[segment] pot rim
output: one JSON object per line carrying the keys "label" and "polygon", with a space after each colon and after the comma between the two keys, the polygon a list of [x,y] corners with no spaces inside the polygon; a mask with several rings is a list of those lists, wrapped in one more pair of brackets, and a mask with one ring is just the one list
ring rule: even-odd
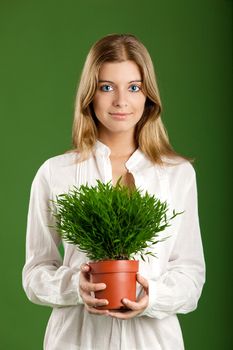
{"label": "pot rim", "polygon": [[87,264],[91,267],[90,273],[94,274],[97,273],[102,273],[123,272],[131,272],[135,273],[138,272],[139,261],[137,260],[100,260],[102,261],[90,262]]}

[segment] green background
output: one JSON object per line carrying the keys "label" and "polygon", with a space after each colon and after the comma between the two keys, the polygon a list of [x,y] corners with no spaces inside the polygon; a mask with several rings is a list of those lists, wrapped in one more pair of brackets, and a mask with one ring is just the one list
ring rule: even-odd
{"label": "green background", "polygon": [[28,301],[21,287],[21,271],[24,263],[26,220],[31,182],[39,166],[48,158],[63,152],[71,147],[71,131],[76,87],[85,58],[91,45],[104,35],[116,32],[128,32],[137,35],[144,43],[151,54],[156,70],[164,109],[163,119],[169,133],[171,142],[177,151],[196,158],[195,167],[197,175],[200,220],[207,267],[207,279],[197,311],[179,316],[187,350],[222,350],[232,349],[232,273],[230,267],[232,263],[232,233],[230,229],[232,187],[231,136],[232,132],[230,99],[232,95],[232,1],[228,0],[124,1],[114,1],[42,0],[34,1],[0,0],[0,88],[1,144],[1,312],[1,349],[41,350],[44,332],[51,308],[34,305]]}

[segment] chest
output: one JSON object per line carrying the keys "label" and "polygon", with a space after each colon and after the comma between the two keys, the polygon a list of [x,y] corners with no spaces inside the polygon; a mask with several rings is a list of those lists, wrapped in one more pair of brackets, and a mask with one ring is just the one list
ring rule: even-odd
{"label": "chest", "polygon": [[125,165],[126,159],[111,159],[111,163],[112,181],[112,182],[114,186],[121,177],[121,183],[127,186],[131,187],[135,186],[134,178],[131,172],[127,169]]}

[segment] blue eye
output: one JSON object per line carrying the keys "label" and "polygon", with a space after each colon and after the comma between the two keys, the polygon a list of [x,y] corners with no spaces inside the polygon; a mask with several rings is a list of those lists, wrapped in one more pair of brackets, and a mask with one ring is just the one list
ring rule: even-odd
{"label": "blue eye", "polygon": [[112,87],[109,85],[102,85],[100,88],[101,90],[105,92],[112,91]]}
{"label": "blue eye", "polygon": [[136,85],[131,85],[130,88],[132,92],[136,92],[140,91],[140,87]]}

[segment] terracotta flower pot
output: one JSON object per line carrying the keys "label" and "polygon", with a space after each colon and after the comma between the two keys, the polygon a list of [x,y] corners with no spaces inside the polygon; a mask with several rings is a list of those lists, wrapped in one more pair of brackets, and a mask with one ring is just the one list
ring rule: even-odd
{"label": "terracotta flower pot", "polygon": [[138,261],[134,260],[107,260],[105,261],[101,261],[90,263],[88,264],[91,268],[91,281],[94,283],[106,283],[106,289],[102,291],[95,292],[95,297],[99,299],[108,299],[109,304],[105,306],[98,307],[98,309],[127,309],[121,301],[124,298],[134,301],[136,301],[136,274],[138,271]]}

